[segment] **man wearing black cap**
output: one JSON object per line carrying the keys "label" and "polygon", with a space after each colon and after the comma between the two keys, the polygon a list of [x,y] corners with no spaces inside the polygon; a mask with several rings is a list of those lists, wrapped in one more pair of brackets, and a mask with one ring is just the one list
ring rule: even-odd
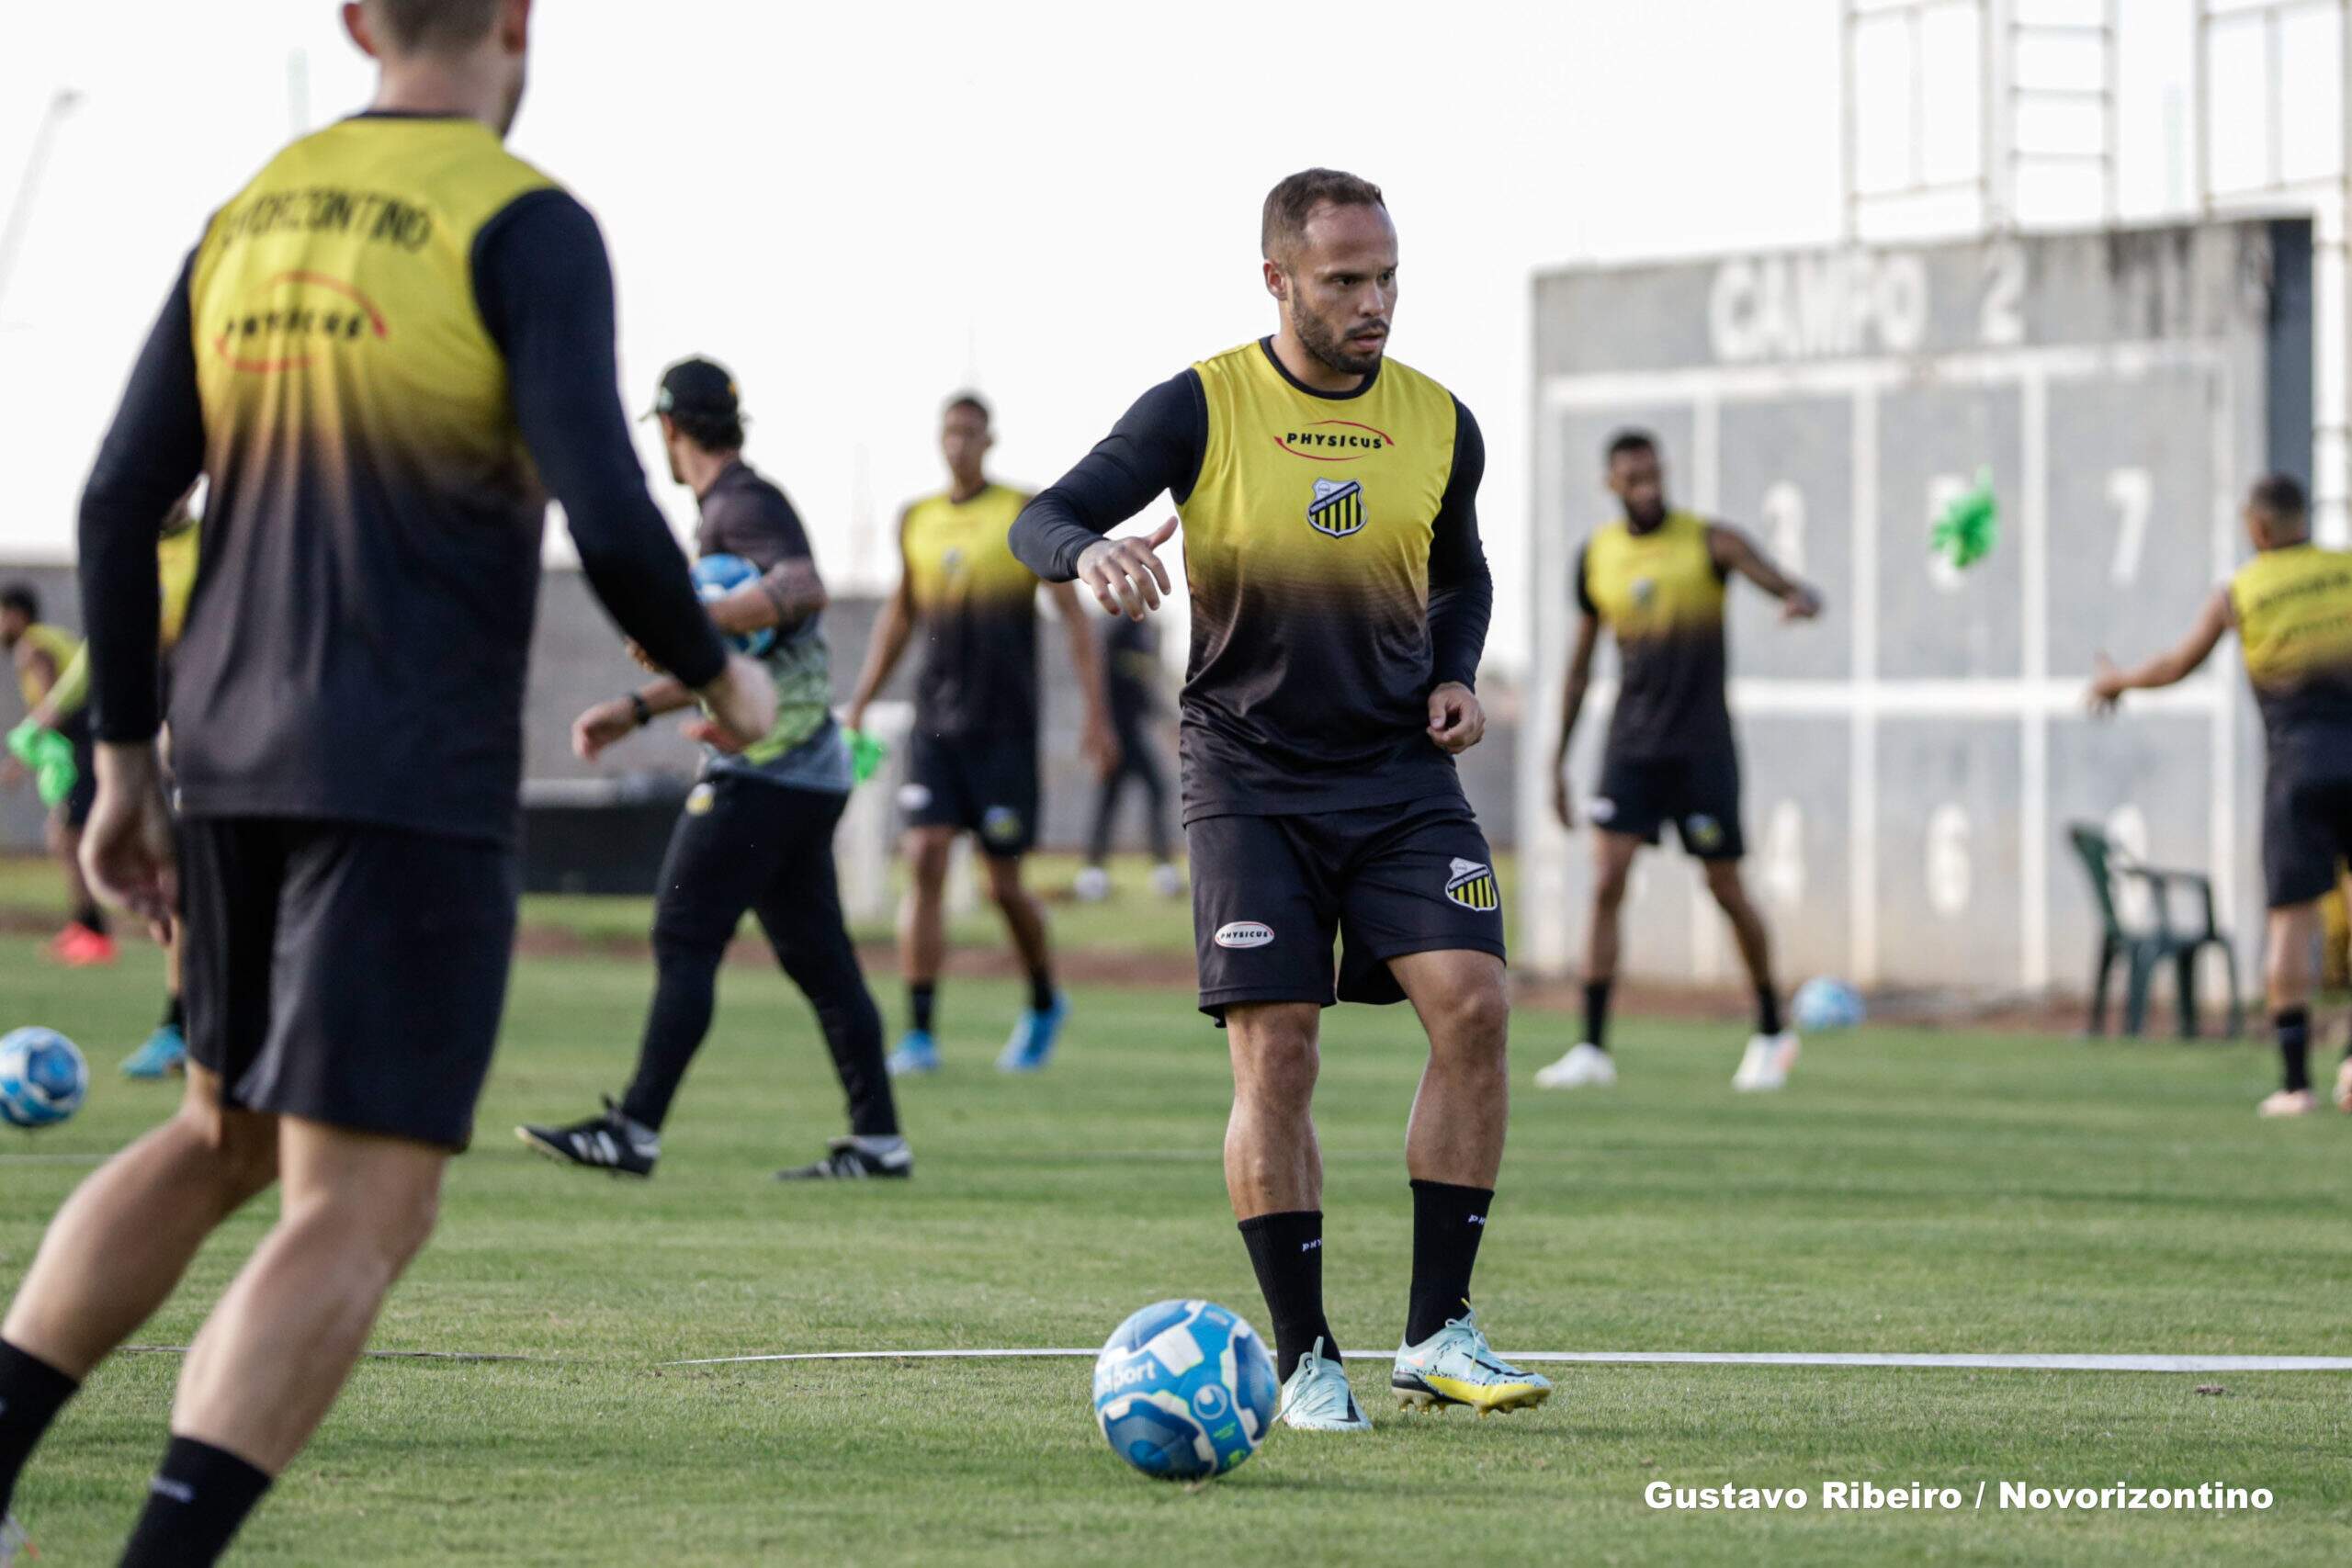
{"label": "man wearing black cap", "polygon": [[[738,749],[698,720],[688,730],[709,744],[705,770],[677,823],[662,871],[652,933],[658,979],[633,1080],[621,1102],[573,1125],[517,1127],[525,1144],[560,1161],[650,1177],[671,1102],[712,1021],[717,969],[746,908],[755,912],[782,966],[812,1003],[849,1101],[851,1129],[815,1164],[779,1172],[780,1179],[906,1178],[912,1168],[884,1064],[880,1016],[865,985],[839,901],[831,841],[854,781],[845,736],[831,716],[829,653],[818,622],[828,599],[801,523],[785,493],[742,461],[743,421],[732,376],[709,359],[687,358],[665,371],[651,416],[660,420],[673,479],[695,491],[700,511],[697,575],[712,593],[714,558],[736,557],[752,570],[709,606],[714,622],[732,638],[758,647],[777,691],[777,725],[756,743]],[[575,751],[588,761],[659,714],[689,706],[692,694],[666,676],[582,713],[572,728]]]}

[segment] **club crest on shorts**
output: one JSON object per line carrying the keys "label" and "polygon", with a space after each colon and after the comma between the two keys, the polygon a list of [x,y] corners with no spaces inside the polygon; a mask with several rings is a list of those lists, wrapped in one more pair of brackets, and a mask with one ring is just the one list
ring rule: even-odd
{"label": "club crest on shorts", "polygon": [[1444,889],[1447,899],[1459,907],[1481,912],[1498,912],[1500,907],[1499,887],[1491,868],[1487,864],[1456,858],[1451,862],[1450,875]]}
{"label": "club crest on shorts", "polygon": [[1687,846],[1695,852],[1707,852],[1719,848],[1724,840],[1724,832],[1722,824],[1711,815],[1698,814],[1688,818],[1683,824],[1683,834]]}
{"label": "club crest on shorts", "polygon": [[1306,520],[1315,530],[1332,537],[1345,537],[1360,531],[1366,525],[1363,488],[1360,481],[1317,479],[1313,481],[1313,497],[1306,510]]}
{"label": "club crest on shorts", "polygon": [[715,803],[715,788],[711,784],[705,782],[696,784],[687,796],[684,805],[685,812],[691,816],[705,816],[712,809]]}
{"label": "club crest on shorts", "polygon": [[999,806],[988,808],[981,818],[981,835],[989,843],[1001,845],[1016,841],[1023,834],[1023,818],[1021,813],[1009,807]]}

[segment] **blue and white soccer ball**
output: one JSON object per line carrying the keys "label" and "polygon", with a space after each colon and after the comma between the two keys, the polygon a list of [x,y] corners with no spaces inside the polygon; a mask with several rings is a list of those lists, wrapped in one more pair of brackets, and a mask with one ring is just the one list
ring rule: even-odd
{"label": "blue and white soccer ball", "polygon": [[1099,1425],[1114,1450],[1146,1476],[1190,1481],[1230,1471],[1249,1459],[1267,1436],[1279,1394],[1272,1359],[1252,1326],[1227,1309],[1202,1300],[1170,1300],[1138,1310],[1117,1328],[1097,1359],[1093,1397]]}
{"label": "blue and white soccer ball", "polygon": [[[703,556],[694,564],[693,576],[698,595],[705,604],[712,604],[759,580],[763,574],[748,560],[740,556],[723,552]],[[763,627],[754,632],[729,637],[729,646],[753,658],[763,657],[774,648],[776,635],[774,627]]]}
{"label": "blue and white soccer ball", "polygon": [[1792,1015],[1799,1029],[1808,1034],[1860,1026],[1867,1015],[1861,996],[1846,982],[1826,976],[1816,976],[1802,984],[1793,999]]}
{"label": "blue and white soccer ball", "polygon": [[32,1129],[57,1124],[70,1118],[82,1105],[87,1088],[87,1066],[79,1049],[65,1036],[47,1028],[25,1027],[0,1037],[0,1120],[18,1128]]}

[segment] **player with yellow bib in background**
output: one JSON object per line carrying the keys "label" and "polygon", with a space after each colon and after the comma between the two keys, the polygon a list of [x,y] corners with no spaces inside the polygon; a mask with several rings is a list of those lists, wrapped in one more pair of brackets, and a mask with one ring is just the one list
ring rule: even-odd
{"label": "player with yellow bib in background", "polygon": [[[43,950],[49,959],[77,968],[113,963],[118,953],[107,919],[79,866],[80,837],[96,796],[92,737],[86,719],[76,715],[44,720],[55,687],[83,654],[84,643],[70,631],[42,620],[40,599],[29,584],[13,583],[0,589],[0,650],[9,655],[28,715],[26,722],[8,734],[8,753],[0,759],[0,783],[13,786],[38,773],[44,805],[46,847],[63,871],[69,903],[68,922]],[[42,762],[41,747],[56,748],[56,762]],[[70,757],[70,784],[63,763]]]}
{"label": "player with yellow bib in background", "polygon": [[1320,1010],[1337,1001],[1413,1002],[1431,1046],[1406,1136],[1414,1214],[1413,1276],[1390,1388],[1408,1406],[1510,1410],[1541,1404],[1551,1385],[1493,1354],[1468,1303],[1470,1280],[1495,1194],[1508,1115],[1507,1015],[1500,892],[1486,840],[1464,797],[1453,758],[1482,739],[1486,718],[1474,690],[1493,599],[1475,510],[1486,454],[1476,421],[1444,385],[1384,355],[1397,293],[1397,236],[1378,186],[1334,169],[1306,169],[1278,183],[1261,209],[1261,279],[1279,310],[1278,332],[1205,359],[1144,394],[1085,459],[1025,510],[1012,535],[1017,553],[1048,581],[1085,580],[1106,609],[1142,617],[1172,584],[1156,554],[1176,524],[1144,537],[1102,537],[1165,491],[1179,506],[1193,618],[1181,731],[1183,814],[1192,859],[1200,1009],[1227,1027],[1236,1091],[1225,1145],[1227,1190],[1272,1321],[1286,1423],[1332,1433],[1371,1429],[1347,1379],[1322,1294],[1321,1158],[1310,1110],[1320,1055]]}
{"label": "player with yellow bib in background", "polygon": [[[2102,657],[2089,695],[2095,709],[2111,711],[2126,692],[2177,684],[2199,668],[2233,626],[2267,734],[2262,852],[2267,896],[2267,999],[2282,1064],[2282,1087],[2259,1103],[2260,1115],[2301,1116],[2319,1109],[2309,1076],[2312,954],[2319,931],[2318,903],[2335,885],[2339,862],[2352,852],[2352,554],[2317,547],[2310,538],[2306,491],[2293,476],[2272,473],[2251,487],[2242,518],[2256,554],[2209,599],[2192,631],[2177,647],[2131,671],[2117,670]],[[2337,1109],[2352,1113],[2352,1053],[2347,1053],[2334,1087]]]}

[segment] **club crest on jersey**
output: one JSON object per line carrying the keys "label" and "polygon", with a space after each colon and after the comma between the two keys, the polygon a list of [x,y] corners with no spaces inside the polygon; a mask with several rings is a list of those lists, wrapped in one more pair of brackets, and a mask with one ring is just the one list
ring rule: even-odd
{"label": "club crest on jersey", "polygon": [[1465,908],[1482,912],[1498,911],[1500,907],[1498,885],[1490,866],[1455,857],[1451,863],[1449,879],[1445,886],[1445,896],[1450,902]]}
{"label": "club crest on jersey", "polygon": [[1306,520],[1315,530],[1333,537],[1345,537],[1361,531],[1366,523],[1363,488],[1359,481],[1317,479],[1313,481],[1313,497],[1306,510]]}
{"label": "club crest on jersey", "polygon": [[1633,604],[1636,608],[1646,609],[1656,601],[1657,584],[1655,578],[1642,577],[1632,581],[1630,592]]}

